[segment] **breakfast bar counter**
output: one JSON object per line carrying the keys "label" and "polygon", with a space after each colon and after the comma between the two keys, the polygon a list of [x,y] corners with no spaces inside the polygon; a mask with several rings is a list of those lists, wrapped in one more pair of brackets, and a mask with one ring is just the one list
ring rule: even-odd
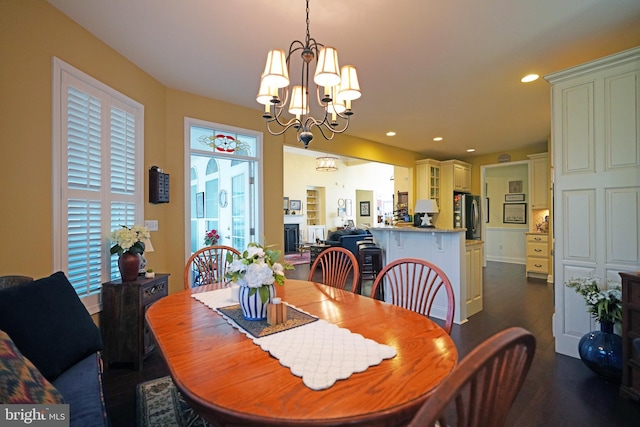
{"label": "breakfast bar counter", "polygon": [[[482,309],[482,251],[483,245],[481,241],[472,241],[473,245],[468,245],[465,239],[465,229],[448,229],[405,227],[378,227],[369,229],[378,245],[383,249],[384,265],[401,258],[417,258],[431,262],[443,270],[451,282],[455,296],[455,306],[454,323],[459,324],[465,323],[468,317]],[[436,299],[432,308],[431,316],[445,320],[447,311],[447,303],[445,294],[441,291]]]}

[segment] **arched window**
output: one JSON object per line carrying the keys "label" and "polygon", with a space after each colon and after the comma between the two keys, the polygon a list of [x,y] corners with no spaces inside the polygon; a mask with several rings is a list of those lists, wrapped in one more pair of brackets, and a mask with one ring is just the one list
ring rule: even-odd
{"label": "arched window", "polygon": [[216,159],[213,159],[213,158],[208,161],[206,169],[206,173],[207,175],[215,173],[219,171],[218,163],[217,163]]}

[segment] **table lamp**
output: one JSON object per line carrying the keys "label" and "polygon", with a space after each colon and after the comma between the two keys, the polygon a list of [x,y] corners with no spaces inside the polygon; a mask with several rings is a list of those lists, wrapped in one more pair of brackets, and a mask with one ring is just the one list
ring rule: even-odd
{"label": "table lamp", "polygon": [[437,204],[435,200],[431,199],[421,199],[416,201],[416,205],[414,211],[414,226],[425,228],[430,228],[435,227],[432,223],[430,214],[436,214],[439,212]]}
{"label": "table lamp", "polygon": [[[145,275],[146,273],[146,268],[147,262],[145,256],[144,258],[144,253],[140,255],[141,259],[140,267],[139,271],[139,275]],[[150,239],[146,239],[142,242],[145,244],[145,251],[143,252],[154,252],[154,248],[153,247]]]}

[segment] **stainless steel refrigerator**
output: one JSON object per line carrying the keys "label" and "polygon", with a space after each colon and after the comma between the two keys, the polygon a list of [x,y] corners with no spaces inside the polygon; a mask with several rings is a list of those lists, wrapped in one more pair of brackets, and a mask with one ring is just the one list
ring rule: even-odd
{"label": "stainless steel refrigerator", "polygon": [[464,193],[455,192],[454,195],[454,228],[466,228],[466,240],[481,240],[481,223],[480,196]]}

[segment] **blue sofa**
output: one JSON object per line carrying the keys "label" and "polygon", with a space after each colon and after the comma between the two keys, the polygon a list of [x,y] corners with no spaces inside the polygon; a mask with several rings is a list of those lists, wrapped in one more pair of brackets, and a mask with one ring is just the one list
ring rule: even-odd
{"label": "blue sofa", "polygon": [[29,404],[68,404],[70,426],[79,427],[108,426],[102,383],[102,362],[101,358],[102,340],[100,332],[63,272],[58,272],[48,277],[0,289],[0,403]]}
{"label": "blue sofa", "polygon": [[353,253],[357,258],[358,252],[356,243],[361,240],[372,237],[372,234],[368,230],[362,229],[344,229],[342,230],[337,230],[330,233],[328,239],[324,242],[329,245],[343,247]]}

